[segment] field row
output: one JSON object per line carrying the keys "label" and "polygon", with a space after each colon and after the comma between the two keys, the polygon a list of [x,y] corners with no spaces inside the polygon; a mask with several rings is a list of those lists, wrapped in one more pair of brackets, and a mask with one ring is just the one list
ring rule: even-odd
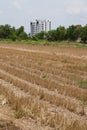
{"label": "field row", "polygon": [[45,74],[41,76],[36,74],[37,73],[34,73],[29,71],[23,70],[25,69],[20,69],[16,67],[13,67],[9,65],[5,64],[1,64],[0,67],[2,69],[10,73],[11,74],[21,78],[22,79],[30,82],[34,84],[40,85],[41,87],[49,89],[49,90],[57,92],[61,94],[76,98],[85,102],[87,98],[87,91],[85,91],[85,90],[74,86],[72,87],[67,85],[67,84],[65,85],[59,84],[59,80],[57,78],[57,80],[46,78],[46,75]]}
{"label": "field row", "polygon": [[[46,73],[50,73],[54,75],[58,75],[58,78],[59,76],[61,80],[61,77],[65,78],[65,82],[66,82],[70,85],[78,85],[79,82],[80,85],[78,86],[81,86],[80,82],[83,81],[84,83],[86,79],[87,81],[87,70],[86,72],[87,67],[86,66],[87,62],[85,61],[80,60],[80,62],[76,63],[77,60],[73,59],[73,62],[71,64],[67,63],[66,59],[64,59],[61,57],[57,59],[58,60],[54,62],[51,60],[50,62],[47,58],[49,57],[45,56],[44,59],[45,57],[45,61],[43,58],[41,54],[40,53],[40,58],[38,57],[39,55],[39,53],[36,57],[36,53],[34,54],[32,54],[32,53],[26,56],[25,55],[27,54],[22,54],[22,51],[21,54],[18,56],[16,56],[18,54],[13,55],[13,58],[12,55],[10,57],[8,56],[4,58],[7,58],[7,61],[9,61],[9,57],[11,60],[10,63],[13,63],[15,65],[17,63],[21,64],[26,67],[30,68],[32,65],[32,68],[35,68],[41,71],[45,71]],[[62,61],[64,62],[60,62],[60,58]],[[70,62],[70,59],[68,59],[68,62]],[[15,51],[13,54],[16,53]],[[11,53],[10,51],[9,53]],[[80,63],[81,61],[82,63]],[[83,63],[83,65],[81,64]],[[68,82],[67,80],[68,78]],[[55,58],[55,55],[54,56]],[[15,57],[15,60],[14,58]]]}

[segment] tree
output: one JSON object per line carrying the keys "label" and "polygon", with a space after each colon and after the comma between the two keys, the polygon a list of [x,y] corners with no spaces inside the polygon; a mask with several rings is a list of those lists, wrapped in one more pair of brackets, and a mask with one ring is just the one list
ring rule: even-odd
{"label": "tree", "polygon": [[17,30],[16,28],[16,33],[17,39],[22,40],[24,40],[28,38],[28,36],[24,30],[24,26],[19,27]]}
{"label": "tree", "polygon": [[24,26],[22,26],[17,29],[16,30],[17,35],[20,35],[20,33],[24,32]]}
{"label": "tree", "polygon": [[15,39],[24,40],[28,38],[28,36],[26,32],[24,31],[24,27],[22,26],[17,29],[14,28],[16,27],[11,27],[11,26],[7,24],[5,25],[1,25],[0,28],[0,38],[7,39],[12,39],[13,41],[17,40]]}
{"label": "tree", "polygon": [[17,39],[16,30],[14,26],[13,28],[12,26],[11,31],[9,38],[14,41]]}
{"label": "tree", "polygon": [[52,30],[48,32],[47,35],[47,40],[52,41],[57,41],[57,31],[56,30]]}
{"label": "tree", "polygon": [[86,25],[82,28],[81,35],[81,40],[85,43],[87,40],[87,25]]}
{"label": "tree", "polygon": [[24,32],[22,32],[19,34],[19,38],[17,39],[21,40],[25,40],[28,39],[28,35]]}
{"label": "tree", "polygon": [[46,39],[47,33],[43,31],[41,31],[41,32],[35,35],[35,37],[37,37],[39,39]]}
{"label": "tree", "polygon": [[77,40],[77,35],[75,34],[76,30],[77,27],[73,25],[69,26],[69,28],[67,30],[67,39],[73,41]]}
{"label": "tree", "polygon": [[80,38],[82,30],[82,27],[80,26],[76,26],[76,27],[73,34],[74,34],[76,41],[79,37]]}
{"label": "tree", "polygon": [[58,27],[56,31],[57,33],[57,40],[65,40],[66,38],[66,31],[65,27],[61,26],[59,27]]}
{"label": "tree", "polygon": [[11,33],[11,26],[7,24],[5,25],[1,25],[0,28],[0,38],[9,38],[9,37]]}

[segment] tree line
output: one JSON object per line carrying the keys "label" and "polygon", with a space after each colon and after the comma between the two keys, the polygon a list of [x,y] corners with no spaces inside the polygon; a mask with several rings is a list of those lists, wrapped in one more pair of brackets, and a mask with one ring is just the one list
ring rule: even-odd
{"label": "tree line", "polygon": [[81,42],[86,42],[87,40],[87,25],[83,26],[83,27],[80,25],[74,26],[76,25],[72,25],[67,28],[63,27],[65,26],[60,26],[56,29],[54,30],[50,30],[50,31],[46,33],[47,32],[42,32],[38,34],[35,35],[36,38],[40,39],[44,39],[45,38],[50,41],[61,41],[65,40],[72,41],[76,41],[77,40]]}
{"label": "tree line", "polygon": [[5,25],[0,25],[0,39],[12,39],[13,41],[18,40],[24,40],[31,39],[35,40],[44,39],[51,41],[62,41],[64,40],[75,41],[79,39],[82,42],[87,42],[87,25],[83,26],[77,25],[78,26],[72,25],[67,28],[66,28],[63,26],[59,26],[57,29],[48,31],[49,32],[43,32],[43,31],[37,34],[32,37],[24,31],[24,26],[22,26],[16,29],[15,27],[11,27],[11,26],[7,24]]}
{"label": "tree line", "polygon": [[24,26],[22,26],[17,29],[15,27],[11,27],[11,26],[7,24],[5,25],[0,25],[0,39],[12,39],[14,41],[18,39],[19,40],[26,40],[28,37],[27,33],[24,31]]}

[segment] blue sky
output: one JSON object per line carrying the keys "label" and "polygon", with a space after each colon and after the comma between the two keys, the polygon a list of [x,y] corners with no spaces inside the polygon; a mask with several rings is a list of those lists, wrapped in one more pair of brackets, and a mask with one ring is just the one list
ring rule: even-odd
{"label": "blue sky", "polygon": [[78,24],[82,24],[83,25],[87,24],[87,0],[42,0],[44,1],[40,0],[0,0],[0,25],[9,24],[12,26],[19,27],[22,25],[24,26],[26,31],[29,32],[30,30],[30,21],[35,21],[35,19],[39,19],[44,20],[44,19],[51,20],[52,24],[52,29],[55,29],[60,25],[67,27],[70,25],[74,24],[74,25]]}

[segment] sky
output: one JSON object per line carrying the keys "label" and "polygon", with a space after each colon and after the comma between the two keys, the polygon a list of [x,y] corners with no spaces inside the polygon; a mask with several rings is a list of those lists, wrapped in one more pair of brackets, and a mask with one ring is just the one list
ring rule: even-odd
{"label": "sky", "polygon": [[52,24],[52,29],[56,29],[59,25],[67,27],[70,25],[78,25],[76,24],[86,25],[87,23],[87,0],[0,0],[0,25],[3,25],[8,24],[17,28],[21,26],[24,26],[25,28],[25,30],[28,34],[30,31],[30,23],[31,21],[35,21],[36,19],[45,20],[50,20]]}

